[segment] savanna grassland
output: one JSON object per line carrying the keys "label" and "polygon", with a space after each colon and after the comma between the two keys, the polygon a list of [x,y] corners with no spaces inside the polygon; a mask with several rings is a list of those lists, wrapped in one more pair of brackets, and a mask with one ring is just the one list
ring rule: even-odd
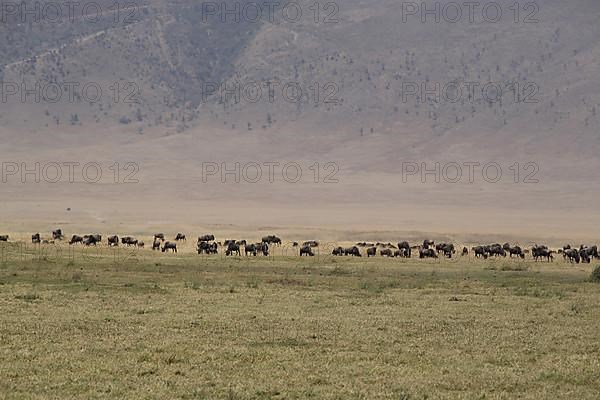
{"label": "savanna grassland", "polygon": [[589,281],[591,266],[574,266],[558,261],[552,264],[504,260],[475,261],[467,258],[437,261],[319,257],[305,258],[276,256],[252,258],[153,253],[149,250],[123,251],[44,251],[39,248],[22,249],[11,243],[3,245],[0,257],[0,392],[2,398],[267,399],[597,399],[600,386],[600,285]]}

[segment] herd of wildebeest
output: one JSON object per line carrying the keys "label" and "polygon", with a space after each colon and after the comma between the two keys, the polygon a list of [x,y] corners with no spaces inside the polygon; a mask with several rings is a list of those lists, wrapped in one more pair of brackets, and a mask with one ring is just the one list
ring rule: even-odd
{"label": "herd of wildebeest", "polygon": [[[497,243],[489,245],[479,245],[471,248],[463,247],[460,254],[464,257],[473,254],[476,258],[487,259],[491,257],[505,257],[525,259],[528,253],[536,261],[554,261],[554,254],[561,254],[565,260],[574,263],[590,263],[592,259],[600,259],[597,245],[573,247],[567,244],[555,251],[544,245],[535,245],[528,249],[515,245]],[[375,243],[361,242],[349,247],[335,247],[331,254],[335,256],[349,256],[362,257],[363,253],[368,257],[380,256],[393,258],[397,257],[406,258],[411,258],[413,254],[421,259],[442,257],[451,258],[458,252],[453,243],[436,243],[432,240],[424,240],[422,244],[412,245],[405,241],[401,241],[396,244],[379,242]],[[222,241],[215,241],[215,235],[208,234],[198,237],[196,248],[198,254],[219,254],[219,249],[227,256],[237,255],[242,256],[242,250],[246,256],[269,255],[270,246],[282,246],[282,240],[274,234],[263,237],[261,241],[255,243],[245,240],[230,239]],[[156,233],[152,241],[152,250],[167,252],[177,252],[177,242],[186,241],[186,235],[178,233],[172,241],[165,239],[164,233]],[[125,246],[143,248],[146,243],[131,236],[124,236],[120,238],[116,235],[107,236],[106,244],[110,247]],[[72,235],[67,244],[71,245],[96,246],[102,243],[102,234],[90,234],[88,235]],[[291,242],[292,247],[297,250],[299,256],[315,256],[314,249],[319,247],[319,242],[315,240],[311,240],[301,243]],[[33,234],[31,238],[33,244],[50,244],[66,239],[61,229],[55,229],[49,238],[43,240],[39,233]],[[0,243],[9,241],[9,235],[0,235]]]}

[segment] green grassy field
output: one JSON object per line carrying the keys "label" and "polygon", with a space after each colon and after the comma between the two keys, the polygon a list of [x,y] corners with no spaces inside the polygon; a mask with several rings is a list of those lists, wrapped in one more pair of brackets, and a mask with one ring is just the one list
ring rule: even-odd
{"label": "green grassy field", "polygon": [[126,252],[43,252],[6,244],[0,255],[0,398],[12,398],[280,399],[598,399],[600,391],[600,285],[588,282],[592,266],[493,260],[482,262],[466,259],[435,261],[317,257],[229,258],[155,253],[145,250]]}

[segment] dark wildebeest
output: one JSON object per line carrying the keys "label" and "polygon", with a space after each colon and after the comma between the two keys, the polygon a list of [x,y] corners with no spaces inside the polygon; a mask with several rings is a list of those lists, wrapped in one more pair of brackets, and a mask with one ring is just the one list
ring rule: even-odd
{"label": "dark wildebeest", "polygon": [[299,245],[299,243],[297,242],[293,242],[292,245],[292,247],[298,247]]}
{"label": "dark wildebeest", "polygon": [[572,263],[575,262],[579,265],[581,258],[578,250],[569,248],[570,249],[564,249],[563,247],[563,256],[567,259]]}
{"label": "dark wildebeest", "polygon": [[173,242],[166,241],[163,246],[162,248],[162,252],[166,252],[167,250],[171,250],[172,252],[177,253],[177,244]]}
{"label": "dark wildebeest", "polygon": [[308,256],[314,256],[314,254],[311,247],[309,246],[305,246],[301,247],[299,254],[301,256],[305,255]]}
{"label": "dark wildebeest", "polygon": [[84,238],[78,235],[73,235],[70,241],[69,240],[69,245],[72,245],[78,243],[83,243],[84,239]]}
{"label": "dark wildebeest", "polygon": [[523,259],[525,258],[525,255],[521,247],[520,246],[516,246],[512,247],[509,246],[507,250],[506,248],[505,251],[508,251],[511,258],[514,255]]}
{"label": "dark wildebeest", "polygon": [[225,254],[227,256],[233,255],[234,253],[238,255],[239,256],[241,256],[240,246],[235,243],[235,241],[232,241],[228,243],[227,248]]}
{"label": "dark wildebeest", "polygon": [[[344,254],[344,249],[341,247],[337,247],[333,249],[332,254],[332,255],[337,256],[343,256]],[[307,246],[309,245],[304,245]]]}
{"label": "dark wildebeest", "polygon": [[600,258],[597,246],[596,245],[589,247],[588,247],[581,245],[580,248],[580,252],[583,251],[586,253],[587,257],[591,259],[594,258]]}
{"label": "dark wildebeest", "polygon": [[55,229],[57,230],[53,230],[52,233],[53,240],[62,240],[64,236],[61,229]]}
{"label": "dark wildebeest", "polygon": [[501,256],[506,257],[506,251],[501,245],[496,243],[497,244],[487,245],[489,246],[484,246],[484,249],[489,256],[493,256],[492,255],[496,257]]}
{"label": "dark wildebeest", "polygon": [[262,252],[263,256],[268,256],[269,254],[269,247],[268,243],[264,242],[262,242],[257,244],[259,247],[260,245],[259,250]]}
{"label": "dark wildebeest", "polygon": [[455,254],[456,252],[453,244],[445,243],[440,244],[436,245],[436,250],[438,253],[438,255],[441,251],[443,253],[445,257],[452,258],[452,254]]}
{"label": "dark wildebeest", "polygon": [[206,241],[200,241],[202,242],[198,242],[197,247],[198,254],[206,253],[207,255],[210,254],[218,254],[218,247],[216,243],[210,243]]}
{"label": "dark wildebeest", "polygon": [[361,254],[359,248],[356,246],[351,246],[353,247],[345,248],[344,251],[344,255],[348,256],[349,255],[357,257],[361,257]]}
{"label": "dark wildebeest", "polygon": [[402,241],[397,244],[399,250],[400,249],[404,249],[405,251],[406,257],[409,258],[411,257],[411,248],[408,242],[406,241]]}
{"label": "dark wildebeest", "polygon": [[268,235],[264,237],[263,237],[261,241],[262,242],[264,242],[268,244],[279,245],[281,245],[281,239],[275,235]]}
{"label": "dark wildebeest", "polygon": [[31,236],[32,242],[33,244],[37,244],[41,242],[41,238],[39,233],[37,233]]}
{"label": "dark wildebeest", "polygon": [[469,251],[467,247],[463,247],[462,253],[461,256],[467,256],[469,255]]}
{"label": "dark wildebeest", "polygon": [[488,257],[488,255],[484,247],[485,246],[476,246],[471,249],[474,251],[476,259],[477,258],[483,257],[485,259],[489,258]]}
{"label": "dark wildebeest", "polygon": [[9,239],[9,235],[0,235],[0,241],[4,242],[8,242]]}
{"label": "dark wildebeest", "polygon": [[366,247],[366,242],[357,242],[355,245],[359,247]]}
{"label": "dark wildebeest", "polygon": [[154,239],[160,239],[161,241],[165,241],[165,235],[162,233],[158,233],[154,235]]}
{"label": "dark wildebeest", "polygon": [[239,246],[245,246],[247,245],[247,241],[245,240],[241,240],[234,242]]}
{"label": "dark wildebeest", "polygon": [[394,257],[409,258],[408,253],[406,248],[400,248],[402,249],[395,250],[394,253]]}
{"label": "dark wildebeest", "polygon": [[214,241],[215,239],[214,235],[210,234],[206,234],[208,235],[205,235],[198,237],[198,242],[205,242]]}
{"label": "dark wildebeest", "polygon": [[302,246],[317,247],[319,246],[319,242],[315,240],[308,240],[310,241],[305,241],[302,245]]}
{"label": "dark wildebeest", "polygon": [[391,249],[382,249],[384,250],[380,250],[380,255],[383,257],[393,257],[394,255]]}
{"label": "dark wildebeest", "polygon": [[236,240],[234,239],[228,239],[223,242],[223,246],[227,248],[231,243],[235,244],[236,242]]}
{"label": "dark wildebeest", "polygon": [[432,248],[427,248],[425,249],[421,249],[419,252],[419,256],[421,259],[426,258],[438,258],[437,252]]}
{"label": "dark wildebeest", "polygon": [[160,250],[161,241],[157,238],[156,237],[153,241],[152,250]]}
{"label": "dark wildebeest", "polygon": [[117,247],[119,242],[119,239],[117,235],[113,235],[108,237],[108,246],[111,247]]}
{"label": "dark wildebeest", "polygon": [[90,245],[97,246],[97,243],[99,243],[97,235],[85,235],[83,240],[83,244],[86,246],[92,246]]}
{"label": "dark wildebeest", "polygon": [[[129,247],[130,246],[135,246],[138,244],[138,240],[134,238],[129,236],[126,236],[121,238],[121,243]],[[155,240],[157,240],[156,238]]]}
{"label": "dark wildebeest", "polygon": [[367,250],[367,257],[376,256],[377,247],[369,247]]}
{"label": "dark wildebeest", "polygon": [[429,248],[434,246],[435,245],[433,240],[429,240],[425,239],[423,242],[422,249],[429,249]]}
{"label": "dark wildebeest", "polygon": [[544,259],[544,258],[549,262],[553,260],[554,258],[552,254],[555,252],[551,250],[550,251],[548,247],[543,245],[539,246],[537,244],[531,249],[532,257],[533,255],[535,261],[538,261],[538,259]]}
{"label": "dark wildebeest", "polygon": [[254,256],[256,256],[258,251],[259,251],[259,247],[260,245],[255,244],[245,245],[245,254],[247,257],[249,253],[253,255]]}
{"label": "dark wildebeest", "polygon": [[177,233],[177,234],[174,240],[177,241],[186,241],[186,235],[185,235],[181,233]]}

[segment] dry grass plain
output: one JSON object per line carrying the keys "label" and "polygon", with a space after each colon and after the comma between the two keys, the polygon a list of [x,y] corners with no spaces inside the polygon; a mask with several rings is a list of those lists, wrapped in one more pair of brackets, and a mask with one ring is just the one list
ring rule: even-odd
{"label": "dry grass plain", "polygon": [[133,251],[47,249],[8,243],[0,248],[0,394],[7,399],[131,398],[138,399],[579,399],[597,399],[600,386],[600,285],[588,281],[592,266],[574,266],[558,261],[552,264],[504,260],[476,261],[468,258],[438,261],[317,257],[203,257],[189,253],[165,254],[144,250]]}

